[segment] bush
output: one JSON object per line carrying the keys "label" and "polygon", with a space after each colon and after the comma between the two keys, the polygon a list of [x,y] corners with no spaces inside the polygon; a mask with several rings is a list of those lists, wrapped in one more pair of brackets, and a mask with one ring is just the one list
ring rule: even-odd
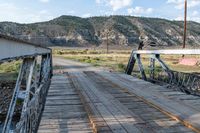
{"label": "bush", "polygon": [[96,57],[92,60],[100,61],[100,58],[98,57]]}
{"label": "bush", "polygon": [[87,63],[91,63],[91,60],[90,59],[86,59],[85,62]]}
{"label": "bush", "polygon": [[117,66],[120,71],[124,71],[126,69],[126,65],[122,64],[124,63],[120,63],[118,64],[117,65]]}
{"label": "bush", "polygon": [[87,54],[99,54],[99,52],[97,51],[87,51]]}
{"label": "bush", "polygon": [[58,56],[59,55],[62,55],[63,54],[62,51],[57,51]]}
{"label": "bush", "polygon": [[18,62],[10,62],[12,63],[7,63],[0,65],[0,72],[5,73],[13,73],[14,71],[14,73],[19,71],[20,65],[22,63]]}
{"label": "bush", "polygon": [[97,61],[95,60],[91,60],[92,65],[93,64],[97,64]]}

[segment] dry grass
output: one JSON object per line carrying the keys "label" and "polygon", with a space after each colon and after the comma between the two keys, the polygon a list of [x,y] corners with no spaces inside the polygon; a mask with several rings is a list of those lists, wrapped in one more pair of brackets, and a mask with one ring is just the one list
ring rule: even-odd
{"label": "dry grass", "polygon": [[[85,49],[87,50],[81,49],[82,50],[76,49],[63,49],[65,50],[53,49],[54,56],[63,57],[67,59],[75,60],[78,61],[93,64],[91,65],[97,66],[106,67],[115,71],[124,71],[128,62],[130,56],[131,50],[113,50],[108,54],[107,55],[105,50],[91,50]],[[192,66],[180,65],[178,60],[182,58],[182,55],[170,55],[164,56],[162,55],[161,57],[166,64],[173,70],[185,72],[200,72],[200,67],[198,66]],[[146,55],[142,55],[142,62],[146,70],[147,69],[149,68],[149,57]],[[200,56],[200,55],[195,55],[197,56],[185,56],[185,58],[199,58]],[[156,65],[158,67],[160,66],[157,62]],[[137,65],[135,67],[137,70]]]}
{"label": "dry grass", "polygon": [[0,65],[0,81],[11,81],[16,80],[20,66],[21,62],[19,61],[16,61],[12,62],[8,62],[1,64]]}

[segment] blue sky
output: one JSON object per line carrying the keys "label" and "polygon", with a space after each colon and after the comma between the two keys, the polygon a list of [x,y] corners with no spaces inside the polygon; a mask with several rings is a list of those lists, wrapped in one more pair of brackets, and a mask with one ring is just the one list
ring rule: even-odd
{"label": "blue sky", "polygon": [[[184,0],[0,0],[0,10],[1,8],[0,17],[0,21],[9,21],[23,23],[31,23],[35,22],[46,21],[62,15],[70,15],[83,17],[113,15],[129,15],[136,16],[155,17],[164,18],[174,20],[182,20],[184,11]],[[200,22],[200,0],[188,0],[188,19],[195,21]]]}

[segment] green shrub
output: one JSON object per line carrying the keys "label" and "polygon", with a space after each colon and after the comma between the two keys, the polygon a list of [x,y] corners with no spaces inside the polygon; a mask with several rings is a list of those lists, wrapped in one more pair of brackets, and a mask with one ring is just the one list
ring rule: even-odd
{"label": "green shrub", "polygon": [[99,54],[99,52],[97,51],[87,51],[87,54]]}
{"label": "green shrub", "polygon": [[91,60],[92,65],[93,64],[97,64],[97,61],[95,60]]}
{"label": "green shrub", "polygon": [[91,63],[91,60],[90,59],[86,59],[85,62],[87,63]]}
{"label": "green shrub", "polygon": [[83,62],[84,62],[88,59],[80,58],[82,59],[78,59],[78,61]]}
{"label": "green shrub", "polygon": [[6,63],[1,65],[0,66],[0,72],[5,73],[12,73],[15,72],[13,73],[17,72],[16,73],[19,71],[20,65],[21,63],[17,61],[17,62]]}
{"label": "green shrub", "polygon": [[124,71],[126,69],[126,65],[122,64],[124,63],[121,63],[117,64],[117,66],[119,70],[120,71]]}
{"label": "green shrub", "polygon": [[58,56],[59,55],[62,55],[63,54],[62,51],[57,51]]}
{"label": "green shrub", "polygon": [[96,57],[92,60],[100,61],[100,58],[98,57]]}

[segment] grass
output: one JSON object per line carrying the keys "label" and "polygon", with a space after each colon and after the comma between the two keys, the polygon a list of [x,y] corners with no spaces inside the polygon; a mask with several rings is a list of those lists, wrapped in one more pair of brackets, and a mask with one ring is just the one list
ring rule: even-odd
{"label": "grass", "polygon": [[[130,55],[130,51],[110,51],[110,53],[108,54],[106,54],[106,51],[100,50],[86,50],[88,51],[80,50],[75,51],[73,50],[62,50],[62,52],[56,51],[55,53],[54,51],[54,56],[61,57],[65,57],[63,58],[68,59],[75,60],[80,62],[92,64],[93,66],[100,67],[105,67],[112,70],[117,71],[124,71],[126,67],[128,60],[128,59]],[[63,54],[58,54],[61,53]],[[74,54],[71,54],[72,53]]]}
{"label": "grass", "polygon": [[[105,67],[110,69],[114,71],[118,71],[123,72],[126,68],[131,52],[131,50],[110,50],[108,55],[105,50],[84,49],[53,49],[53,52],[54,56],[66,58],[65,59],[77,60],[76,61],[92,64],[93,66],[100,67]],[[184,72],[190,72],[188,73],[195,72],[200,73],[200,68],[198,65],[194,66],[191,66],[181,65],[178,63],[182,56],[183,55],[170,55],[164,56],[162,55],[161,57],[163,60],[172,70]],[[142,62],[145,70],[148,74],[149,68],[149,57],[146,55],[142,55]],[[185,56],[185,58],[199,58],[199,55],[195,56]],[[161,69],[160,64],[156,63],[156,68]],[[138,68],[137,63],[135,66],[136,70]]]}
{"label": "grass", "polygon": [[[130,56],[131,52],[131,50],[110,50],[108,54],[107,55],[106,50],[102,50],[88,49],[65,49],[55,48],[57,49],[53,49],[53,56],[62,57],[66,59],[76,60],[77,61],[81,62],[88,63],[96,67],[102,67],[107,68],[113,71],[122,72],[124,72]],[[187,66],[181,65],[178,63],[181,58],[182,55],[168,55],[166,56],[161,56],[161,57],[166,64],[173,70],[184,72],[193,73],[193,72],[200,73],[200,68],[198,65],[194,66]],[[21,62],[19,61],[14,61],[16,62],[12,62],[0,64],[0,77],[1,81],[4,80],[16,80],[16,79],[19,69]],[[142,62],[146,73],[148,74],[149,72],[149,59],[146,55],[142,55]],[[186,58],[199,58],[200,56],[186,56]],[[157,62],[156,64],[156,68],[159,72],[161,68]],[[136,63],[135,68],[135,70],[138,70],[138,67]],[[56,66],[53,68],[57,68]]]}
{"label": "grass", "polygon": [[20,66],[21,62],[19,61],[15,61],[13,62],[8,62],[1,64],[0,65],[0,77],[1,81],[11,81],[16,80]]}

